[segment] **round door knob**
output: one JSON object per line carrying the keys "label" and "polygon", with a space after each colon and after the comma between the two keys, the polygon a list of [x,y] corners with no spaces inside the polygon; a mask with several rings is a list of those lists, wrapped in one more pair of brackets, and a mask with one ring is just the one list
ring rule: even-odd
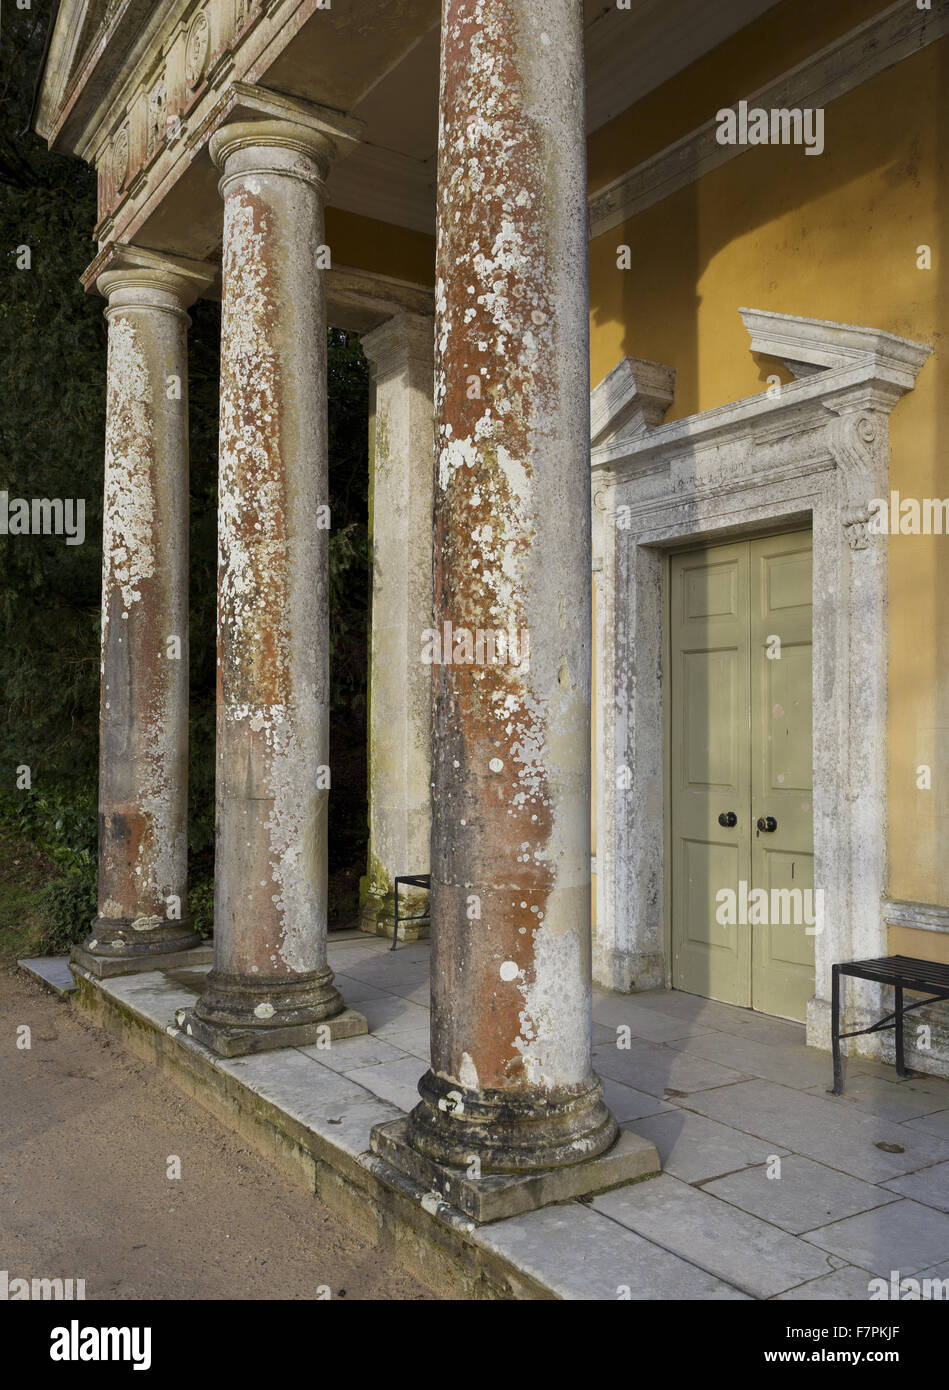
{"label": "round door knob", "polygon": [[718,822],[722,827],[731,828],[737,824],[737,815],[732,811],[720,813],[718,817]]}
{"label": "round door knob", "polygon": [[772,815],[759,817],[757,821],[757,828],[759,832],[770,833],[774,832],[777,828],[777,821]]}

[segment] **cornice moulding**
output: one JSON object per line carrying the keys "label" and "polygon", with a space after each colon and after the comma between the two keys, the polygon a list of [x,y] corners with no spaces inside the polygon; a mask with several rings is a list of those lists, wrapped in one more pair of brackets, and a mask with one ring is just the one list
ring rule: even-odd
{"label": "cornice moulding", "polygon": [[875,330],[746,309],[739,311],[754,324],[771,322],[775,329],[819,339],[821,332],[830,340],[830,331],[838,327],[849,345],[857,341],[874,346],[841,365],[823,369],[781,387],[780,395],[774,399],[764,391],[655,428],[635,439],[618,439],[592,448],[591,465],[593,469],[648,471],[661,468],[669,459],[685,452],[714,447],[723,434],[733,439],[775,437],[808,428],[818,428],[830,422],[829,412],[843,416],[864,409],[888,412],[902,395],[913,388],[918,371],[932,351],[930,347]]}
{"label": "cornice moulding", "polygon": [[676,372],[675,368],[643,359],[625,356],[591,392],[591,443],[596,447],[642,436],[650,427],[657,427],[674,400]]}
{"label": "cornice moulding", "polygon": [[896,382],[905,378],[907,390],[912,389],[917,374],[933,350],[931,346],[918,343],[883,331],[813,318],[797,317],[768,311],[740,308],[739,312],[750,336],[752,352],[782,359],[792,371],[796,367],[837,370],[860,364],[874,364]]}
{"label": "cornice moulding", "polygon": [[[920,10],[906,0],[900,0],[748,96],[748,105],[768,109],[826,107],[837,98],[949,34],[949,6],[938,0],[933,10]],[[714,117],[592,194],[589,199],[591,240],[617,227],[701,177],[746,152],[749,146],[719,144],[717,139],[718,121]]]}

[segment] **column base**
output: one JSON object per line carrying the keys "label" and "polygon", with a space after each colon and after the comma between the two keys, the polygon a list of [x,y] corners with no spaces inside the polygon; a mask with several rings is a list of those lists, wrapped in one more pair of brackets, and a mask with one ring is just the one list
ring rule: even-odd
{"label": "column base", "polygon": [[147,971],[175,969],[185,965],[209,964],[212,957],[211,948],[192,928],[189,918],[178,921],[166,921],[162,919],[97,919],[93,923],[89,936],[79,945],[73,947],[69,958],[99,979]]}
{"label": "column base", "polygon": [[605,1103],[600,1078],[592,1077],[585,1090],[540,1094],[530,1091],[473,1091],[430,1069],[418,1082],[421,1100],[409,1116],[412,1145],[421,1155],[439,1165],[465,1170],[475,1161],[483,1173],[519,1175],[575,1165],[610,1150],[617,1136],[617,1123]]}
{"label": "column base", "polygon": [[178,1026],[221,1056],[232,1056],[290,1046],[306,1046],[329,1038],[335,1039],[367,1033],[369,1028],[364,1016],[346,1008],[340,991],[334,986],[332,969],[326,968],[295,977],[267,978],[230,974],[212,968],[201,994],[192,1009],[179,1011]]}
{"label": "column base", "polygon": [[[478,1179],[469,1175],[470,1169],[445,1165],[423,1155],[411,1144],[409,1116],[373,1128],[370,1149],[383,1164],[481,1224],[515,1216],[554,1203],[564,1202],[658,1175],[662,1171],[657,1150],[651,1142],[622,1129],[610,1150],[568,1166],[523,1173],[486,1174]],[[381,1165],[374,1170],[384,1179],[385,1173]]]}
{"label": "column base", "polygon": [[193,1010],[178,1010],[174,1018],[179,1028],[219,1056],[228,1058],[288,1047],[300,1047],[367,1034],[369,1030],[366,1017],[354,1010],[344,1008],[339,1014],[320,1022],[270,1027],[253,1028],[209,1022],[198,1017]]}

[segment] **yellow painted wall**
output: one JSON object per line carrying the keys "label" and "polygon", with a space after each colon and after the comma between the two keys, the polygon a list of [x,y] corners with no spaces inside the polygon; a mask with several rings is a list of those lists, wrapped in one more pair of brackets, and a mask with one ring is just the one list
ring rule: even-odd
{"label": "yellow painted wall", "polygon": [[[676,401],[669,420],[761,391],[774,362],[751,357],[739,305],[873,326],[934,345],[937,353],[922,370],[915,391],[897,406],[891,420],[891,485],[909,497],[949,497],[949,355],[946,351],[947,277],[944,232],[949,225],[949,39],[932,45],[831,104],[826,110],[824,155],[809,158],[800,147],[755,147],[591,244],[591,378],[596,384],[625,353],[671,364],[678,369]],[[949,537],[890,538],[889,889],[891,896],[949,905]],[[883,6],[855,0],[827,6],[788,2],[595,135],[590,144],[591,189],[601,186]],[[949,936],[900,930],[891,935],[891,950],[949,960]],[[916,790],[916,768],[926,762],[933,767],[933,790]],[[632,270],[616,269],[617,245],[632,247]],[[917,246],[932,246],[933,270],[917,269]]]}
{"label": "yellow painted wall", "polygon": [[417,284],[434,286],[435,254],[434,237],[328,206],[325,213],[326,241],[333,248],[334,259],[350,268],[364,270]]}

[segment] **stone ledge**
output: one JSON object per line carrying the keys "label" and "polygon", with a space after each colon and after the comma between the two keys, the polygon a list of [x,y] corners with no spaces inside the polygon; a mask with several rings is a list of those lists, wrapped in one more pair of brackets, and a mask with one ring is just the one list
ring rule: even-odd
{"label": "stone ledge", "polygon": [[382,1182],[393,1183],[393,1171],[411,1180],[435,1208],[448,1207],[480,1225],[520,1215],[554,1203],[566,1202],[659,1175],[661,1167],[655,1144],[623,1129],[611,1149],[601,1155],[565,1167],[526,1174],[490,1174],[474,1179],[463,1170],[434,1162],[417,1152],[407,1140],[408,1117],[374,1128],[370,1143],[377,1161],[372,1169]]}

